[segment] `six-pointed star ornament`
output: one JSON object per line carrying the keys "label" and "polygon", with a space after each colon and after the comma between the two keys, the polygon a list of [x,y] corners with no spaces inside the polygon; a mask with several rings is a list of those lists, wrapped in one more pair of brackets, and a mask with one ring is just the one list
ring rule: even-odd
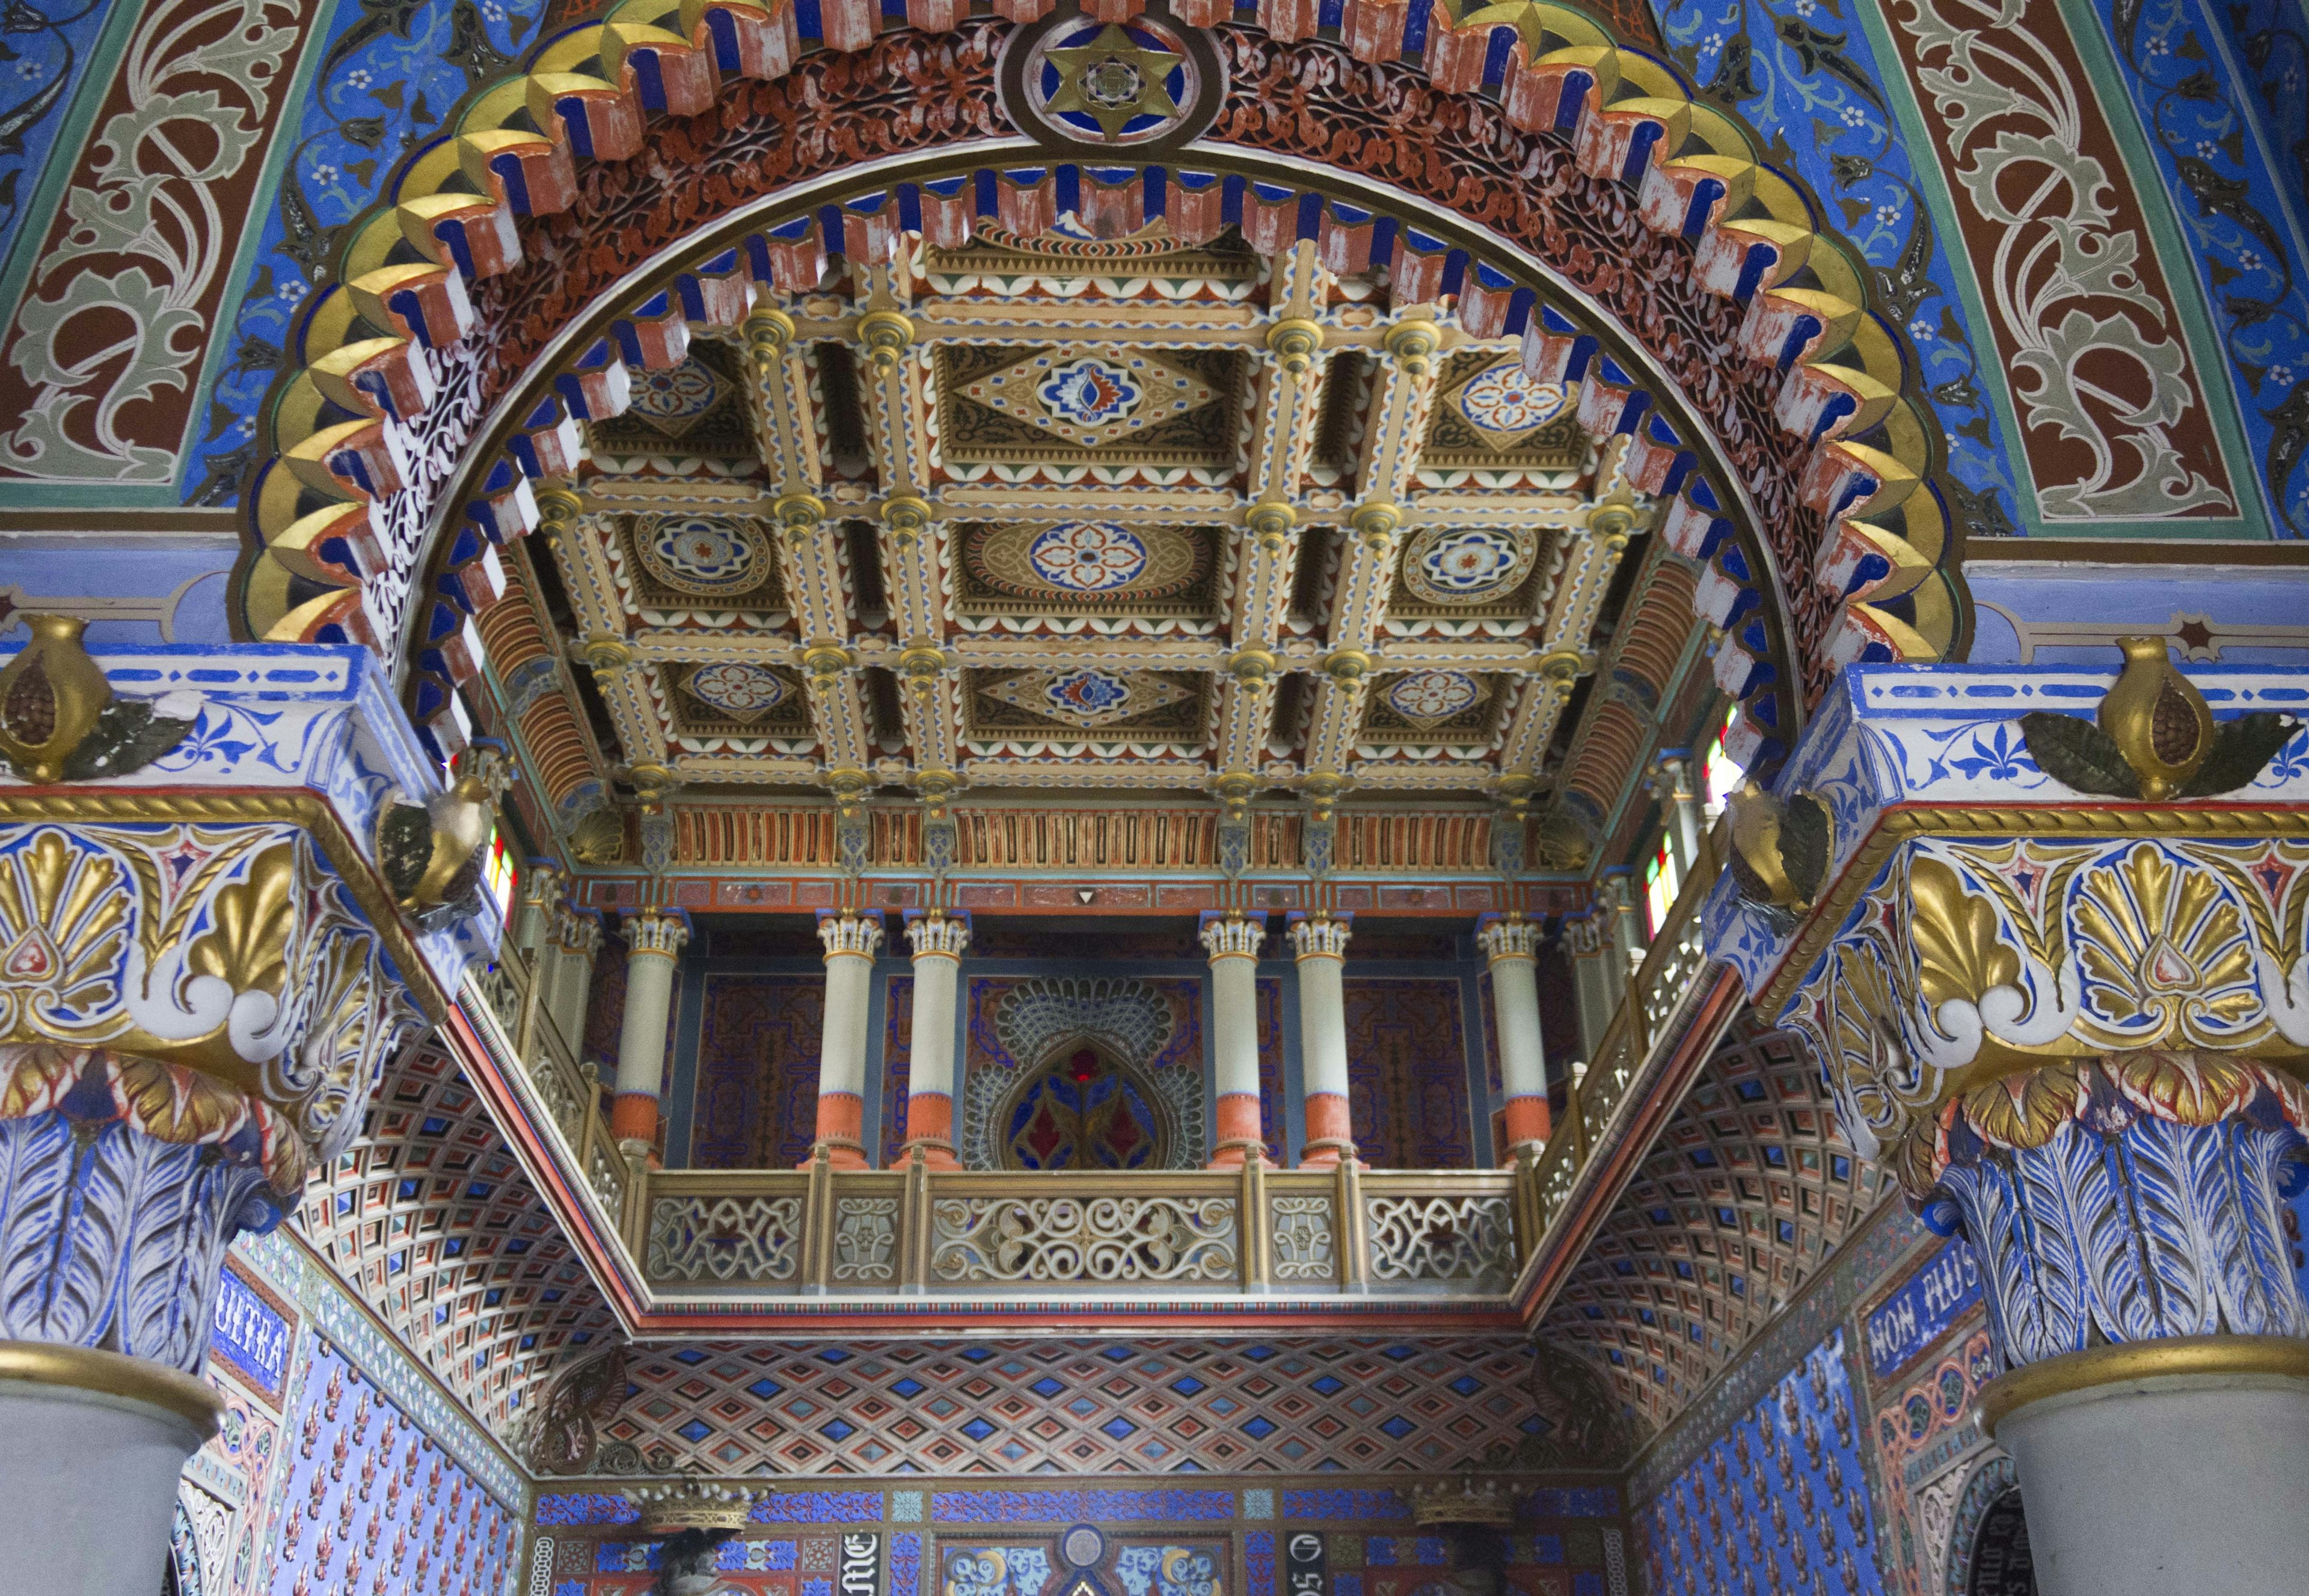
{"label": "six-pointed star ornament", "polygon": [[1122,26],[1110,23],[1089,46],[1050,49],[1045,59],[1060,73],[1060,84],[1045,107],[1051,115],[1076,112],[1096,119],[1105,137],[1111,141],[1138,117],[1175,117],[1180,110],[1168,87],[1168,79],[1183,59],[1172,51],[1140,43]]}

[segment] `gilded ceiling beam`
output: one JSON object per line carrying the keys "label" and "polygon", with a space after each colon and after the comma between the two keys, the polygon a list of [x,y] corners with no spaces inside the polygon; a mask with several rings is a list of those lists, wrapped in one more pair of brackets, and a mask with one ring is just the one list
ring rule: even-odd
{"label": "gilded ceiling beam", "polygon": [[1258,403],[1250,430],[1246,507],[1239,513],[1247,535],[1237,542],[1237,572],[1230,614],[1230,633],[1237,649],[1222,685],[1216,746],[1214,750],[1215,778],[1236,792],[1264,778],[1278,659],[1273,650],[1284,629],[1298,559],[1315,557],[1297,507],[1319,424],[1326,363],[1321,355],[1326,331],[1315,319],[1325,276],[1314,244],[1302,240],[1274,257],[1269,310],[1254,384]]}
{"label": "gilded ceiling beam", "polygon": [[1353,772],[1356,734],[1365,713],[1371,656],[1394,589],[1408,499],[1414,483],[1436,389],[1439,350],[1443,339],[1429,307],[1422,306],[1387,330],[1381,341],[1384,351],[1355,475],[1360,501],[1349,517],[1351,533],[1343,548],[1327,633],[1330,651],[1317,686],[1304,759],[1310,781],[1326,787],[1347,779]]}

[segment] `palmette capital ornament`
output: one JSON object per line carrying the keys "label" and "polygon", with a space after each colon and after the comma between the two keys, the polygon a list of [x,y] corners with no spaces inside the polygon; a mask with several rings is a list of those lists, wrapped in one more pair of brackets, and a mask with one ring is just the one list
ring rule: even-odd
{"label": "palmette capital ornament", "polygon": [[908,920],[905,930],[914,958],[944,957],[958,959],[969,944],[971,926],[967,920],[933,912]]}
{"label": "palmette capital ornament", "polygon": [[2144,1049],[2207,1050],[2292,1063],[2309,1058],[2309,838],[2189,838],[2178,815],[2168,837],[2016,837],[1987,841],[1925,837],[1898,846],[1791,997],[1781,1021],[1807,1037],[1827,1071],[1845,1132],[1863,1156],[1878,1158],[1932,1123],[1952,1092],[1993,1077],[2057,1061]]}
{"label": "palmette capital ornament", "polygon": [[[2276,709],[2299,699],[2304,673],[2247,668],[2204,673],[2231,720],[2214,722],[2204,692],[2158,657],[2129,647],[2124,673],[1951,668],[1849,671],[1775,783],[1777,818],[1816,810],[1796,847],[1795,894],[1760,892],[1755,878],[1719,883],[1704,915],[1710,950],[1739,971],[1763,1008],[1807,1040],[1831,1089],[1839,1128],[1859,1154],[1885,1164],[1936,1228],[1964,1233],[1979,1255],[2002,1357],[2014,1366],[2107,1344],[2213,1334],[2309,1336],[2309,1317],[2282,1239],[2282,1201],[2305,1179],[2302,1072],[2309,1064],[2309,754]],[[2099,699],[2099,729],[2073,714]],[[2193,771],[2179,755],[2215,746]]]}
{"label": "palmette capital ornament", "polygon": [[1247,918],[1239,915],[1229,915],[1207,919],[1200,930],[1200,940],[1212,961],[1232,957],[1258,958],[1265,938],[1264,916]]}
{"label": "palmette capital ornament", "polygon": [[1312,916],[1291,921],[1288,933],[1295,960],[1316,958],[1343,959],[1351,933],[1351,924],[1347,920]]}
{"label": "palmette capital ornament", "polygon": [[[385,1061],[422,1022],[401,976],[349,889],[307,832],[293,824],[91,823],[0,825],[0,1043],[105,1050],[183,1067],[267,1106],[314,1161],[333,1159],[358,1130],[364,1101]],[[284,1192],[302,1184],[301,1163]]]}
{"label": "palmette capital ornament", "polygon": [[2214,1334],[2309,1337],[2309,1307],[2296,1279],[2285,1224],[2286,1200],[2309,1180],[2309,1093],[2287,1072],[2233,1055],[2155,1050],[2054,1064],[2001,1076],[1950,1097],[1926,1132],[1913,1130],[1896,1150],[1893,1167],[1936,1230],[1964,1233],[1982,1264],[1992,1327],[2007,1365],[2017,1366],[2105,1344]]}
{"label": "palmette capital ornament", "polygon": [[644,955],[674,958],[689,940],[690,929],[687,915],[679,912],[652,911],[627,917],[623,927],[630,955]]}
{"label": "palmette capital ornament", "polygon": [[1487,920],[1477,931],[1477,943],[1488,961],[1495,963],[1504,959],[1535,959],[1539,943],[1541,928],[1537,924],[1517,917],[1503,916]]}
{"label": "palmette capital ornament", "polygon": [[879,948],[884,932],[878,915],[827,915],[818,919],[817,932],[826,960],[844,955],[871,958]]}

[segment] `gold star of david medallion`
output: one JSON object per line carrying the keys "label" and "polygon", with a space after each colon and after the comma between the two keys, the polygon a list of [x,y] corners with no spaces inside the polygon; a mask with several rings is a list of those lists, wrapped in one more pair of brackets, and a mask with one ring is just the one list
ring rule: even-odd
{"label": "gold star of david medallion", "polygon": [[1183,143],[1203,131],[1215,116],[1224,88],[1224,72],[1206,36],[1151,12],[1120,24],[1077,16],[1052,18],[1014,33],[1006,43],[999,79],[1005,105],[1019,130],[1052,147],[1084,153],[1125,147],[1147,153]]}

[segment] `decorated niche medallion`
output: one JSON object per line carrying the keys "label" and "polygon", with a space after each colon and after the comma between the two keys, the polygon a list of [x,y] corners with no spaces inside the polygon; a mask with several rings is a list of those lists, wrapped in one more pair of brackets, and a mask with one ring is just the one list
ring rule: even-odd
{"label": "decorated niche medallion", "polygon": [[768,555],[761,541],[747,524],[726,516],[659,514],[642,516],[636,528],[636,548],[647,572],[668,589],[694,596],[711,597],[744,593],[759,585],[768,572]]}
{"label": "decorated niche medallion", "polygon": [[1414,724],[1435,725],[1449,719],[1475,706],[1482,693],[1472,675],[1458,672],[1432,670],[1408,673],[1399,678],[1387,691],[1387,702],[1396,713]]}
{"label": "decorated niche medallion", "polygon": [[742,663],[727,662],[703,666],[692,672],[684,683],[687,691],[705,704],[738,721],[754,721],[766,715],[788,697],[792,690],[785,681],[765,667]]}
{"label": "decorated niche medallion", "polygon": [[1028,559],[1035,575],[1060,590],[1085,594],[1102,593],[1122,587],[1137,580],[1148,566],[1148,551],[1140,538],[1124,527],[1105,522],[1064,523],[1037,534],[1028,549]]}
{"label": "decorated niche medallion", "polygon": [[1145,154],[1178,147],[1203,132],[1215,117],[1224,96],[1225,71],[1206,34],[1164,17],[1158,9],[1121,22],[1105,22],[1077,14],[1059,15],[1012,32],[998,71],[999,91],[1015,126],[1041,143],[1074,152],[1131,151]]}
{"label": "decorated niche medallion", "polygon": [[1469,603],[1497,597],[1512,591],[1531,572],[1538,541],[1534,533],[1501,528],[1426,528],[1414,537],[1402,566],[1405,584],[1418,598],[1437,604]]}
{"label": "decorated niche medallion", "polygon": [[1145,395],[1143,388],[1122,368],[1096,358],[1083,358],[1059,368],[1036,387],[1036,397],[1053,417],[1083,428],[1096,428],[1129,416]]}

